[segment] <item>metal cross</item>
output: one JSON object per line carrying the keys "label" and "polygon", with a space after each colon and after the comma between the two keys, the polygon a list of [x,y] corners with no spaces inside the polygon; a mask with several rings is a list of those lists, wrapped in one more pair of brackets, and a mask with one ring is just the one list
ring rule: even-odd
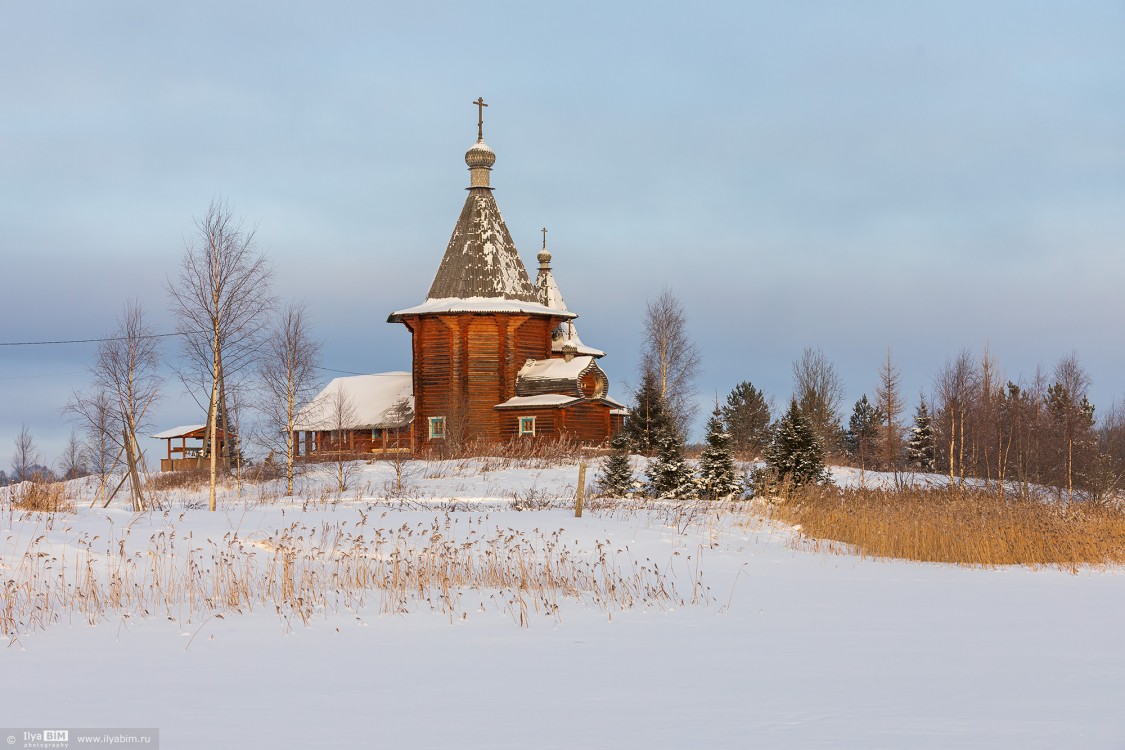
{"label": "metal cross", "polygon": [[547,245],[546,237],[547,233],[547,229],[545,227],[541,230],[543,234],[543,249],[546,249]]}
{"label": "metal cross", "polygon": [[478,97],[478,100],[472,103],[478,107],[478,141],[483,141],[483,108],[490,106],[484,102],[483,97]]}

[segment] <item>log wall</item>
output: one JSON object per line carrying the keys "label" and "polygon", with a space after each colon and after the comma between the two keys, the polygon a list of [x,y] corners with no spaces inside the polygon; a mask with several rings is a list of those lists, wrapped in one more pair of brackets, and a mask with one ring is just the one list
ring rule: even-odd
{"label": "log wall", "polygon": [[563,408],[543,407],[531,407],[520,409],[500,409],[500,439],[506,441],[529,438],[519,434],[519,417],[536,416],[536,439],[555,439],[565,435],[586,445],[602,445],[620,430],[623,422],[621,416],[611,415],[612,406],[595,401],[574,404]]}
{"label": "log wall", "polygon": [[[550,333],[560,319],[512,313],[443,313],[431,315],[406,316],[402,321],[412,333],[414,401],[417,449],[437,448],[441,444],[477,439],[493,442],[501,439],[501,416],[493,407],[515,395],[515,376],[528,358],[543,359],[550,356]],[[429,418],[446,417],[446,438],[442,441],[429,439]]]}

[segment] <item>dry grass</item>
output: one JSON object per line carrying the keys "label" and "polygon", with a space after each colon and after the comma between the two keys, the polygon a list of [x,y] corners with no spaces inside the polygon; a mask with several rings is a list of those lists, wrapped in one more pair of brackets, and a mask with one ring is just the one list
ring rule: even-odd
{"label": "dry grass", "polygon": [[475,439],[464,441],[457,446],[440,446],[419,457],[433,463],[440,463],[445,461],[462,462],[473,462],[478,469],[483,471],[518,468],[545,468],[574,462],[591,451],[569,436],[564,435],[556,439],[538,439],[530,438],[498,443]]}
{"label": "dry grass", "polygon": [[582,548],[566,543],[561,530],[527,532],[493,526],[485,516],[461,521],[437,520],[385,529],[362,512],[358,522],[295,523],[268,534],[246,539],[230,532],[219,539],[205,539],[179,530],[166,512],[164,524],[146,539],[134,537],[131,526],[97,535],[85,533],[62,546],[41,533],[21,553],[7,556],[10,567],[0,591],[0,632],[13,638],[61,621],[94,623],[108,619],[160,615],[185,624],[215,616],[264,608],[291,625],[345,610],[398,614],[421,610],[443,613],[451,620],[468,618],[469,612],[498,611],[507,614],[515,624],[528,627],[534,614],[558,620],[561,599],[575,600],[607,613],[635,607],[684,605],[667,574],[652,562],[639,562],[606,541]]}
{"label": "dry grass", "polygon": [[11,505],[14,509],[24,511],[58,513],[73,513],[75,509],[75,499],[69,494],[66,482],[51,482],[32,480],[17,485],[10,490]]}
{"label": "dry grass", "polygon": [[981,566],[1020,565],[1057,565],[1073,571],[1083,565],[1115,565],[1125,563],[1125,513],[1119,508],[1082,503],[1069,504],[1007,497],[981,489],[914,488],[899,490],[823,487],[803,487],[772,507],[774,517],[798,526],[805,537],[842,543],[862,555]]}
{"label": "dry grass", "polygon": [[[145,483],[146,489],[154,491],[164,491],[176,489],[197,490],[210,485],[210,472],[209,467],[198,467],[193,469],[167,472],[155,472],[147,475]],[[224,469],[220,469],[219,475],[220,481],[230,473]]]}

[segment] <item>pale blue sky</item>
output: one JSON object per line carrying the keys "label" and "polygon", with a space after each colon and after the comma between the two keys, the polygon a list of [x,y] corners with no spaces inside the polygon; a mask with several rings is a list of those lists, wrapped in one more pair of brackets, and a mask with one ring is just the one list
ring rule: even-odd
{"label": "pale blue sky", "polygon": [[[127,296],[140,298],[158,329],[171,330],[162,281],[175,271],[193,220],[220,194],[253,224],[276,266],[279,294],[309,299],[329,367],[362,372],[409,368],[409,336],[403,327],[384,323],[388,311],[422,301],[464,200],[464,151],[475,139],[475,97],[486,97],[486,139],[499,155],[492,182],[512,235],[532,273],[540,226],[547,225],[558,279],[586,342],[610,353],[604,363],[619,398],[633,379],[644,300],[669,284],[684,304],[704,359],[699,395],[706,402],[747,378],[783,402],[790,389],[790,364],[807,345],[822,347],[847,382],[849,402],[870,391],[887,346],[893,349],[912,403],[948,356],[989,344],[1012,379],[1075,349],[1090,371],[1099,406],[1125,395],[1125,297],[1125,2],[710,3],[413,3],[193,3],[173,9],[154,3],[6,2],[0,10],[0,235],[4,276],[0,341],[92,337],[107,331]],[[52,460],[68,429],[57,410],[84,378],[92,346],[0,349],[0,465],[22,420],[30,424]],[[199,419],[191,402],[172,393],[156,416],[162,427]]]}

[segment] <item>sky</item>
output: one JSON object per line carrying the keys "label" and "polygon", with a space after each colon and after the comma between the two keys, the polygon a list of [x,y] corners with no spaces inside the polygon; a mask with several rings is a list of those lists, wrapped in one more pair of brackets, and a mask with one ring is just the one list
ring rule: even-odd
{"label": "sky", "polygon": [[[0,11],[0,259],[0,343],[90,338],[107,333],[127,299],[139,301],[157,331],[174,330],[165,287],[209,202],[222,197],[250,227],[275,268],[278,297],[308,301],[326,368],[363,373],[410,368],[410,334],[385,316],[424,299],[466,195],[464,152],[476,139],[476,97],[485,98],[485,139],[499,156],[491,178],[501,210],[530,273],[546,225],[557,279],[587,344],[603,349],[613,396],[626,400],[636,371],[645,303],[668,286],[681,301],[703,361],[697,389],[703,406],[748,379],[783,405],[791,390],[791,364],[807,346],[822,349],[847,384],[847,404],[873,391],[880,364],[891,350],[911,405],[959,350],[990,351],[1013,381],[1074,351],[1094,379],[1090,395],[1101,411],[1125,395],[1125,294],[1125,2],[968,2],[496,3],[104,3],[8,1]],[[0,347],[0,469],[22,422],[31,428],[51,462],[70,429],[60,409],[74,390],[85,387],[95,347],[85,345]],[[203,419],[170,373],[165,398],[153,415],[154,430]]]}

